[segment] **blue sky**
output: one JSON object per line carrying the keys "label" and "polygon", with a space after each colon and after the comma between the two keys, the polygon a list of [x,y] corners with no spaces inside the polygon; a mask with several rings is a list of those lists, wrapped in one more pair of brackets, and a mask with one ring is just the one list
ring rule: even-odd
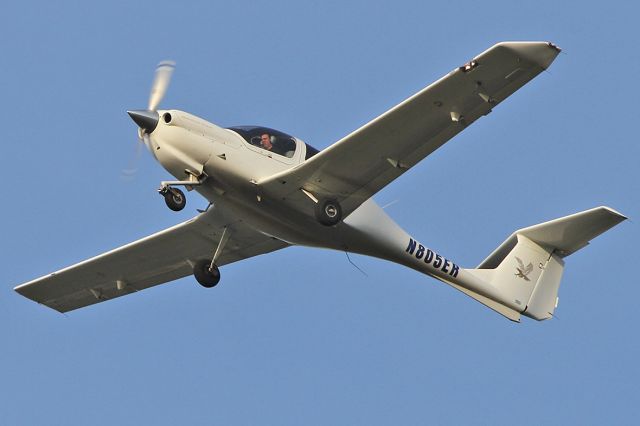
{"label": "blue sky", "polygon": [[[265,425],[503,424],[632,423],[638,418],[637,263],[639,192],[636,77],[640,71],[636,6],[631,2],[353,2],[27,2],[8,2],[0,16],[0,118],[5,182],[0,299],[3,347],[0,353],[0,424],[184,424]],[[154,190],[168,175],[144,152],[136,179],[126,182],[119,174],[135,153],[136,128],[124,111],[145,107],[155,64],[165,58],[175,59],[178,68],[162,106],[186,110],[221,125],[260,124],[284,130],[322,149],[497,42],[504,40],[551,40],[565,49],[549,70],[374,197],[381,204],[398,201],[386,210],[410,233],[463,266],[474,267],[515,229],[599,205],[609,205],[632,218],[567,259],[556,320],[512,323],[435,280],[390,263],[353,255],[366,277],[349,264],[343,253],[296,247],[224,267],[220,286],[206,291],[189,278],[62,316],[15,294],[13,286],[183,221],[207,203],[193,194],[184,212],[170,212]]]}

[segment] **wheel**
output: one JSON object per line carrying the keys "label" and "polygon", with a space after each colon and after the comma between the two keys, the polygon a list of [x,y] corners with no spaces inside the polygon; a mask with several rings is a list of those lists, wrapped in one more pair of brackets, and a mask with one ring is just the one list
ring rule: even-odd
{"label": "wheel", "polygon": [[217,266],[213,265],[212,269],[210,269],[211,260],[203,259],[197,262],[194,266],[194,275],[199,284],[206,288],[211,288],[217,285],[220,280],[220,272]]}
{"label": "wheel", "polygon": [[169,208],[174,211],[180,211],[185,208],[186,202],[186,198],[184,194],[180,189],[174,188],[168,188],[163,194],[166,204]]}
{"label": "wheel", "polygon": [[317,221],[326,226],[332,226],[337,224],[342,218],[342,212],[340,204],[336,200],[330,199],[319,200],[319,201],[316,205],[315,210],[315,214]]}

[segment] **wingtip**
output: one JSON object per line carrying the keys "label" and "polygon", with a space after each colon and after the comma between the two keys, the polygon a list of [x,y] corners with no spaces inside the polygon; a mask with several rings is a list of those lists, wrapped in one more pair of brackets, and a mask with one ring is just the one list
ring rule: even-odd
{"label": "wingtip", "polygon": [[562,52],[562,48],[561,48],[557,45],[552,42],[548,41],[547,44],[550,47],[554,49],[559,53]]}
{"label": "wingtip", "polygon": [[602,209],[617,217],[622,221],[629,219],[627,216],[608,206],[600,206],[599,209]]}
{"label": "wingtip", "polygon": [[554,43],[546,41],[503,41],[496,45],[501,46],[516,52],[518,56],[520,56],[525,59],[540,66],[541,68],[546,69],[550,66],[562,50]]}

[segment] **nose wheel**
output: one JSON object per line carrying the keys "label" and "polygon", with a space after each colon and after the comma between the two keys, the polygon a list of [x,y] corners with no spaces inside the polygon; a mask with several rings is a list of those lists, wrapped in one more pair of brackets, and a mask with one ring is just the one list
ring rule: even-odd
{"label": "nose wheel", "polygon": [[179,211],[183,210],[186,204],[186,197],[184,193],[180,189],[169,187],[165,187],[160,190],[160,194],[164,197],[166,205],[168,206],[168,208],[174,211]]}
{"label": "nose wheel", "polygon": [[196,262],[194,266],[194,275],[199,284],[206,288],[211,288],[215,286],[219,283],[220,279],[220,271],[216,265],[212,265],[210,260],[203,259]]}
{"label": "nose wheel", "polygon": [[186,198],[184,193],[175,186],[185,186],[189,192],[196,187],[202,185],[208,176],[203,172],[199,173],[195,173],[187,169],[184,171],[188,176],[189,180],[175,181],[162,181],[160,185],[159,193],[163,196],[168,207],[174,211],[181,211],[186,206]]}

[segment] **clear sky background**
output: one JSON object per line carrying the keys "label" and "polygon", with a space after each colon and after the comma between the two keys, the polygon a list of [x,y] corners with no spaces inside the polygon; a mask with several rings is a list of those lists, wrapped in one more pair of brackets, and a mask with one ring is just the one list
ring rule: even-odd
{"label": "clear sky background", "polygon": [[[638,111],[640,60],[637,26],[640,9],[632,2],[445,2],[402,1],[386,2],[150,2],[10,2],[3,5],[0,17],[0,122],[4,183],[0,283],[0,424],[167,424],[270,425],[567,424],[635,423],[640,414],[638,319],[638,221],[640,217]],[[193,192],[183,213],[170,212],[155,190],[168,175],[145,151],[135,180],[123,180],[120,174],[136,151],[136,127],[124,111],[145,107],[156,63],[170,57],[178,65],[163,107],[187,110],[220,125],[257,124],[278,128],[322,149],[494,44],[504,40],[550,40],[564,49],[550,69],[374,197],[394,218],[413,235],[466,268],[475,266],[515,229],[601,205],[609,205],[632,218],[567,259],[556,319],[540,323],[526,318],[517,325],[436,280],[391,263],[355,255],[352,259],[368,276],[352,267],[343,253],[295,247],[222,268],[222,284],[208,291],[189,278],[63,315],[16,295],[13,286],[191,218],[207,202]]]}

